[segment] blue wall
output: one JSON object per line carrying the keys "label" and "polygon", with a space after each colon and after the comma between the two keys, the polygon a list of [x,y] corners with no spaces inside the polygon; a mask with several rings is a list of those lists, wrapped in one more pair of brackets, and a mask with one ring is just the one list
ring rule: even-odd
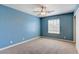
{"label": "blue wall", "polygon": [[[55,16],[44,17],[39,19],[39,18],[25,13],[11,8],[1,5],[0,6],[0,48],[2,48],[13,44],[23,41],[22,39],[24,38],[26,40],[30,39],[34,37],[41,36],[39,35],[44,36],[46,36],[56,38],[62,38],[63,39],[65,35],[66,39],[71,40],[73,39],[73,13],[64,14]],[[53,19],[55,19],[58,18],[60,19],[60,34],[59,35],[55,34],[49,34],[48,31],[48,20]],[[13,41],[13,43],[11,44],[10,41]]]}
{"label": "blue wall", "polygon": [[21,12],[11,8],[1,5],[0,6],[0,48],[1,48],[11,45],[10,41],[13,41],[13,44],[23,41],[24,40],[22,40],[24,36],[25,40],[30,39],[34,37],[36,37],[40,35],[40,19],[34,16]]}
{"label": "blue wall", "polygon": [[[55,38],[59,38],[63,39],[65,35],[66,38],[65,39],[69,40],[73,40],[73,13],[67,13],[69,14],[65,14],[54,16],[52,16],[41,18],[41,23],[42,21],[41,26],[41,36],[46,36]],[[59,18],[60,20],[60,34],[49,34],[48,31],[48,20],[51,20],[56,19]]]}

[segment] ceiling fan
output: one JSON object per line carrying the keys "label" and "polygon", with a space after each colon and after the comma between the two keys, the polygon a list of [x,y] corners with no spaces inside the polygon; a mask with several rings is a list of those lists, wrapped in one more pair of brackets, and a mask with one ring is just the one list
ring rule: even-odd
{"label": "ceiling fan", "polygon": [[49,13],[53,12],[55,11],[49,11],[47,10],[47,6],[42,4],[39,4],[39,7],[35,9],[37,10],[33,11],[34,12],[38,14],[40,16],[45,16]]}

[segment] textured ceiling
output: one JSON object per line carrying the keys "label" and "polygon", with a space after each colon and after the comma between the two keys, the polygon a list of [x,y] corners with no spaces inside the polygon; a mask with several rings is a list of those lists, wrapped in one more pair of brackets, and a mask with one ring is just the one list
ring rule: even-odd
{"label": "textured ceiling", "polygon": [[[46,5],[47,11],[53,11],[55,12],[51,12],[46,15],[47,16],[55,15],[67,13],[72,12],[74,11],[77,5],[75,4],[44,4],[45,7]],[[37,12],[33,12],[38,8],[40,8],[40,4],[3,4],[6,6],[19,10],[29,14],[34,15],[40,17],[42,17],[38,15]]]}

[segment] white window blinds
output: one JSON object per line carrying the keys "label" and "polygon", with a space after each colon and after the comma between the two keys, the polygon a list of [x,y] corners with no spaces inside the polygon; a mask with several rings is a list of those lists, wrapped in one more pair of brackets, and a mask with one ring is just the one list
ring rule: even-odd
{"label": "white window blinds", "polygon": [[60,34],[60,20],[58,19],[54,19],[52,20],[48,20],[48,33]]}

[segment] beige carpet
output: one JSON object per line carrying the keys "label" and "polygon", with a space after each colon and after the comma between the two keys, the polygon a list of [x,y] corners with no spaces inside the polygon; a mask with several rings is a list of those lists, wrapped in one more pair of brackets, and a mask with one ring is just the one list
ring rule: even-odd
{"label": "beige carpet", "polygon": [[41,39],[37,39],[30,42],[18,45],[14,47],[12,47],[2,51],[0,51],[1,54],[76,54],[77,52],[75,46],[75,44],[67,42],[57,40],[53,39],[43,38],[39,38]]}

